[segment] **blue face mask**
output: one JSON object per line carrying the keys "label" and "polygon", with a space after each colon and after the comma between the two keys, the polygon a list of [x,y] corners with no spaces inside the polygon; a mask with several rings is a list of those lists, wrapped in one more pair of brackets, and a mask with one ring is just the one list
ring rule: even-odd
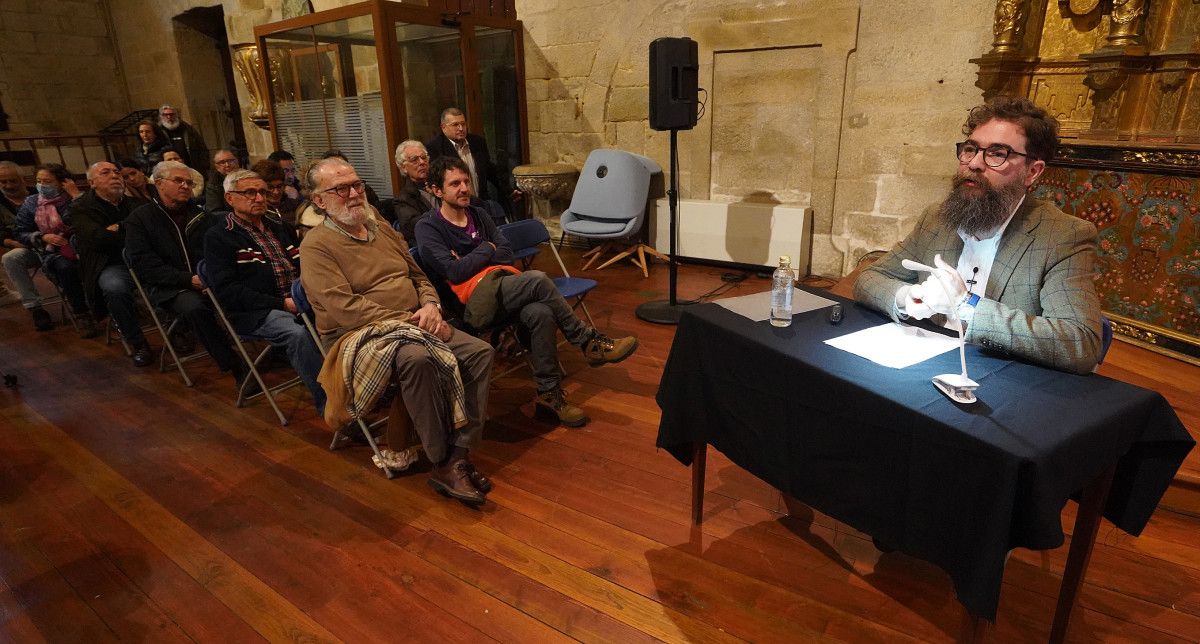
{"label": "blue face mask", "polygon": [[37,190],[40,196],[47,199],[53,199],[61,194],[60,188],[48,185],[38,184],[37,186]]}

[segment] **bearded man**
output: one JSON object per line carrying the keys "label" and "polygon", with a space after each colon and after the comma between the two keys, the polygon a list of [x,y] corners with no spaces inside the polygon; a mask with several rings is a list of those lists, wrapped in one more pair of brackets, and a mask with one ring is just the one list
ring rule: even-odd
{"label": "bearded man", "polygon": [[[332,346],[319,379],[330,399],[325,414],[327,421],[341,413],[350,392],[394,378],[428,459],[434,464],[428,483],[438,492],[472,505],[482,504],[493,483],[469,461],[468,453],[481,442],[494,352],[488,343],[456,330],[443,320],[437,291],[413,259],[401,235],[370,217],[366,199],[366,185],[347,161],[333,156],[313,164],[308,171],[312,202],[323,218],[305,237],[300,249],[302,282],[313,309],[321,339]],[[404,470],[409,464],[398,452],[404,445],[404,435],[389,423],[388,443],[391,449],[383,452],[380,466]],[[332,345],[333,340],[346,335],[346,342],[371,335],[379,339],[355,357],[343,356],[342,343]],[[354,382],[344,381],[341,360],[354,359]]]}
{"label": "bearded man", "polygon": [[[1057,145],[1057,122],[1027,99],[1002,96],[972,109],[963,130],[968,139],[955,147],[959,164],[948,198],[924,212],[912,233],[862,274],[855,286],[855,299],[898,320],[936,318],[956,314],[965,329],[965,340],[987,350],[1075,373],[1091,372],[1102,350],[1102,317],[1093,279],[1097,231],[1093,225],[1027,195],[1036,180],[1041,176]],[[906,258],[938,269],[926,277],[901,265]]]}
{"label": "bearded man", "polygon": [[[169,105],[162,105],[159,110],[159,139],[163,141],[180,155],[180,160],[186,165],[200,172],[202,176],[207,176],[209,168],[209,153],[202,136],[192,125],[182,120],[177,109]],[[163,160],[168,160],[164,154]]]}

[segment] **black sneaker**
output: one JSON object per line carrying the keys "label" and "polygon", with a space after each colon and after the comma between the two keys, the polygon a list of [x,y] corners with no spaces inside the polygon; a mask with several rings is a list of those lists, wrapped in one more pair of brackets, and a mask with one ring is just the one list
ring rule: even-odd
{"label": "black sneaker", "polygon": [[37,331],[48,331],[54,329],[54,323],[49,313],[44,310],[40,305],[29,309],[29,311],[33,319],[34,326]]}
{"label": "black sneaker", "polygon": [[133,348],[133,353],[131,357],[133,364],[138,367],[144,367],[150,365],[154,360],[153,352],[148,344],[144,343]]}

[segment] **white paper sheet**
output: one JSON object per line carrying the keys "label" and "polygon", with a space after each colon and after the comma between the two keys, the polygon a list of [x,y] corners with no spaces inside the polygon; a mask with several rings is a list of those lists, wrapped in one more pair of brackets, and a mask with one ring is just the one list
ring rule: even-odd
{"label": "white paper sheet", "polygon": [[[733,312],[755,321],[765,321],[769,319],[770,313],[771,291],[766,291],[747,295],[716,300],[714,302]],[[794,288],[792,302],[792,311],[793,315],[830,306],[837,302]]]}
{"label": "white paper sheet", "polygon": [[940,354],[957,349],[959,344],[958,337],[950,337],[913,326],[896,323],[887,323],[824,341],[829,345],[860,356],[882,365],[893,368],[900,369],[922,362]]}

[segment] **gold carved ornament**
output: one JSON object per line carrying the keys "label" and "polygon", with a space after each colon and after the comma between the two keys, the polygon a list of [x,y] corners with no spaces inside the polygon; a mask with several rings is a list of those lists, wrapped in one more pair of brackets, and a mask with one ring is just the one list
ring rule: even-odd
{"label": "gold carved ornament", "polygon": [[262,63],[257,45],[252,43],[231,45],[232,60],[238,75],[250,98],[250,103],[247,119],[260,128],[269,129],[269,116],[266,104],[266,86]]}

